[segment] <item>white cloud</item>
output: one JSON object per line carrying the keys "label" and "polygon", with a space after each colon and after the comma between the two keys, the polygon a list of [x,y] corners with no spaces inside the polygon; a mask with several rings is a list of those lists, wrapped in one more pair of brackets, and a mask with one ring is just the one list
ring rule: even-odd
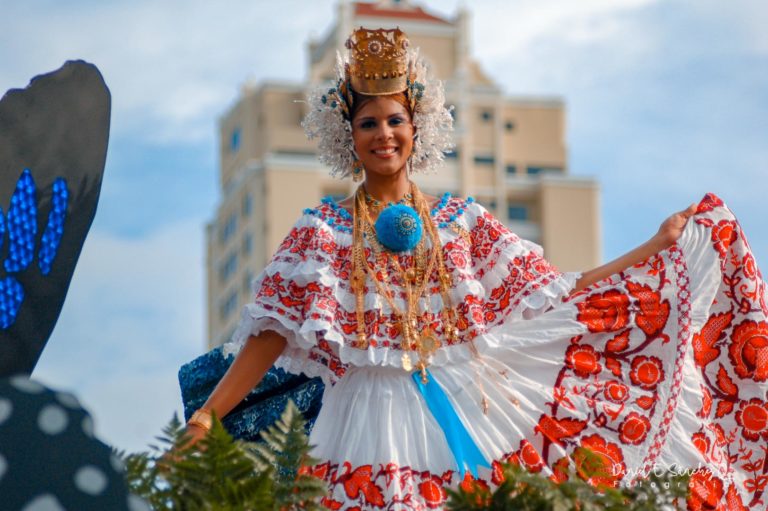
{"label": "white cloud", "polygon": [[82,253],[59,321],[33,376],[54,387],[73,390],[95,417],[102,439],[133,451],[143,449],[180,406],[181,400],[176,375],[179,367],[203,352],[205,321],[201,223],[196,219],[160,228],[147,238],[121,239],[99,230],[91,233]]}
{"label": "white cloud", "polygon": [[8,41],[8,45],[0,44],[0,90],[25,86],[31,76],[56,69],[67,59],[83,58],[99,66],[113,94],[113,128],[117,134],[134,133],[158,141],[198,141],[212,137],[215,119],[237,95],[238,87],[247,77],[300,79],[304,72],[304,43],[309,26],[316,24],[328,25],[334,12],[330,1],[305,3],[297,1],[267,2],[236,0],[224,3],[214,2],[171,0],[160,2],[141,0],[132,2],[37,4],[33,2],[4,5],[0,25],[0,36]]}

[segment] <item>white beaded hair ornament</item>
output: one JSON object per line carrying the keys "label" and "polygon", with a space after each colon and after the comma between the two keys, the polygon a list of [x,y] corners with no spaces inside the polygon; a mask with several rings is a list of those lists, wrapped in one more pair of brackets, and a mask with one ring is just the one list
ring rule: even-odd
{"label": "white beaded hair ornament", "polygon": [[353,104],[353,91],[362,95],[385,95],[403,92],[410,103],[416,135],[409,165],[411,172],[433,172],[444,159],[445,153],[453,148],[451,134],[453,122],[450,110],[446,107],[442,82],[429,75],[426,64],[418,55],[418,51],[410,49],[406,35],[399,29],[367,29],[362,27],[354,31],[345,44],[350,53],[347,59],[337,52],[336,77],[335,87],[320,87],[311,92],[308,98],[309,112],[301,123],[309,139],[318,138],[319,160],[330,167],[332,176],[344,178],[351,175],[356,159],[354,148],[350,115]]}

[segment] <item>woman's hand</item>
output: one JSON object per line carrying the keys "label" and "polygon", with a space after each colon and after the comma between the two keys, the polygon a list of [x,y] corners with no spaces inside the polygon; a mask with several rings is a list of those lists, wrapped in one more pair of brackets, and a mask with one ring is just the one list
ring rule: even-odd
{"label": "woman's hand", "polygon": [[695,214],[697,207],[695,203],[690,205],[687,209],[681,211],[673,214],[662,223],[654,238],[661,250],[667,248],[677,241],[682,234],[689,218]]}
{"label": "woman's hand", "polygon": [[186,424],[185,434],[189,437],[189,440],[184,447],[189,447],[198,443],[201,439],[205,437],[208,432],[208,430],[196,424]]}
{"label": "woman's hand", "polygon": [[187,442],[177,448],[172,447],[161,456],[157,463],[159,468],[162,472],[166,472],[170,470],[171,465],[181,460],[182,457],[178,451],[184,451],[188,448],[195,445],[207,435],[208,430],[196,424],[187,424],[185,428],[185,434],[188,438]]}

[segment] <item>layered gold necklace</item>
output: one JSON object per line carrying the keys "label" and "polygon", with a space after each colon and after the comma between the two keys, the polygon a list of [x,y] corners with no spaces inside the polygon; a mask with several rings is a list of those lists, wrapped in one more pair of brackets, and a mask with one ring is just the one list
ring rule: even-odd
{"label": "layered gold necklace", "polygon": [[[416,368],[420,372],[423,383],[428,382],[427,369],[431,357],[442,344],[429,319],[430,285],[432,275],[436,270],[440,294],[443,302],[441,317],[443,334],[449,345],[457,341],[456,314],[450,299],[451,278],[445,267],[442,247],[437,230],[430,217],[428,204],[416,185],[411,182],[410,193],[398,204],[410,207],[415,214],[406,210],[403,221],[407,223],[419,219],[424,232],[411,251],[413,256],[408,258],[404,252],[394,252],[383,244],[369,213],[370,199],[361,185],[358,189],[355,198],[353,221],[352,271],[351,286],[356,296],[357,348],[367,349],[369,345],[365,329],[364,307],[367,276],[390,307],[395,318],[397,328],[402,336],[402,366],[407,372],[414,369],[412,354],[417,355]],[[397,280],[405,295],[405,308],[399,307],[393,277]],[[367,239],[373,263],[367,261],[365,245]],[[420,312],[420,304],[423,300],[425,310]],[[394,276],[389,273],[390,265],[394,270]],[[405,264],[409,258],[412,264]]]}

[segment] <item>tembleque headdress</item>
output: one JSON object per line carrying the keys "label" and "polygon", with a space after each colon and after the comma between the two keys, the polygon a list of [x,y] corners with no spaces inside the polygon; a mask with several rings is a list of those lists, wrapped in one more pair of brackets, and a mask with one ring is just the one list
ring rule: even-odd
{"label": "tembleque headdress", "polygon": [[370,30],[362,27],[353,32],[345,44],[350,53],[346,59],[337,52],[336,79],[335,86],[318,88],[311,92],[308,99],[310,110],[301,125],[310,139],[318,138],[319,161],[331,167],[332,176],[343,177],[350,175],[356,159],[354,151],[350,113],[353,105],[353,92],[364,95],[385,95],[404,92],[410,104],[416,135],[409,166],[413,172],[429,172],[435,170],[444,159],[444,153],[453,147],[451,136],[453,118],[445,104],[443,84],[429,75],[426,65],[415,50],[410,49],[407,37],[399,28]]}

